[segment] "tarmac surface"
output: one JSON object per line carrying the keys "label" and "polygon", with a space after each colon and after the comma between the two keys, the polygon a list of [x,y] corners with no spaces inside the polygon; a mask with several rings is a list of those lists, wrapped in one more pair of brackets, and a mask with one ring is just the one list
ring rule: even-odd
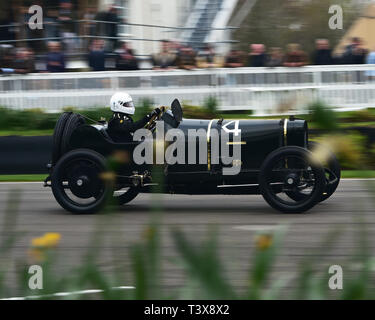
{"label": "tarmac surface", "polygon": [[[9,296],[18,295],[17,266],[19,262],[28,260],[31,239],[42,235],[47,232],[56,232],[61,234],[61,240],[57,249],[58,257],[56,271],[64,275],[83,263],[89,248],[96,250],[98,266],[105,274],[112,274],[115,268],[125,269],[126,283],[117,283],[118,287],[135,285],[130,271],[129,249],[135,244],[144,241],[152,220],[159,222],[161,238],[161,259],[163,266],[162,287],[171,292],[176,292],[189,285],[171,233],[176,228],[182,230],[190,241],[200,247],[212,230],[216,231],[220,257],[226,271],[225,275],[238,292],[245,290],[248,285],[249,270],[256,245],[256,236],[260,233],[270,233],[278,230],[284,233],[278,256],[271,275],[270,283],[279,279],[285,279],[284,288],[286,294],[283,298],[292,297],[296,283],[297,271],[306,259],[311,259],[315,264],[314,269],[326,276],[331,265],[344,265],[344,276],[355,277],[357,268],[353,259],[361,253],[360,237],[367,232],[367,244],[371,254],[375,255],[375,212],[374,208],[375,194],[375,180],[366,180],[346,179],[341,182],[339,188],[331,198],[304,214],[282,214],[269,207],[261,196],[219,196],[161,195],[141,194],[129,204],[118,209],[116,213],[93,215],[74,215],[61,208],[55,200],[50,189],[42,187],[42,183],[0,183],[0,242],[10,235],[15,236],[16,241],[10,255],[0,255],[0,266],[5,267]],[[99,229],[103,235],[102,241],[96,243],[92,241]],[[324,241],[338,232],[337,237],[331,242],[332,248]],[[13,216],[17,225],[9,227],[6,221],[11,221]],[[162,209],[160,215],[155,214],[155,205]]]}

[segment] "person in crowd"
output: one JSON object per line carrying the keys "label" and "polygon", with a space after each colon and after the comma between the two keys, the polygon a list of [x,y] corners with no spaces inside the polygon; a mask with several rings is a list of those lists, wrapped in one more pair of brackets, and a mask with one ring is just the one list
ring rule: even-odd
{"label": "person in crowd", "polygon": [[67,32],[74,33],[75,31],[74,17],[73,10],[73,6],[71,2],[71,0],[61,0],[60,3],[58,13],[58,20],[60,24],[61,32]]}
{"label": "person in crowd", "polygon": [[244,67],[243,58],[243,54],[240,50],[236,49],[232,49],[226,57],[225,62],[225,67],[230,68]]}
{"label": "person in crowd", "polygon": [[251,44],[250,47],[250,52],[248,55],[248,61],[247,66],[250,67],[264,67],[266,64],[267,59],[266,50],[264,44]]}
{"label": "person in crowd", "polygon": [[282,49],[279,47],[274,47],[270,48],[270,53],[266,63],[267,68],[268,67],[278,67],[283,66],[284,59],[284,55]]}
{"label": "person in crowd", "polygon": [[95,22],[92,21],[95,20],[95,16],[97,12],[95,7],[88,7],[83,14],[82,17],[84,21],[79,24],[79,31],[81,36],[85,37],[81,39],[81,43],[84,48],[88,47],[89,48],[92,41],[91,40],[88,36],[95,36]]}
{"label": "person in crowd", "polygon": [[[375,65],[375,49],[368,54],[366,59],[366,63],[369,64]],[[374,80],[375,78],[375,71],[369,70],[371,71],[366,71],[366,76],[370,78],[368,79]]]}
{"label": "person in crowd", "polygon": [[317,39],[315,43],[316,45],[316,49],[313,55],[312,60],[313,64],[316,65],[329,65],[334,64],[334,60],[332,56],[332,52],[330,48],[330,44],[328,40],[326,39]]}
{"label": "person in crowd", "polygon": [[104,71],[105,69],[105,61],[106,55],[104,49],[104,40],[100,39],[94,39],[90,47],[90,50],[88,55],[88,59],[89,67],[90,67],[92,71]]}
{"label": "person in crowd", "polygon": [[0,67],[5,68],[10,68],[12,65],[14,58],[14,50],[15,50],[13,46],[9,44],[0,44]]}
{"label": "person in crowd", "polygon": [[34,64],[33,53],[30,49],[21,47],[16,50],[13,46],[7,45],[2,45],[0,49],[1,54],[0,65],[0,73],[7,74],[24,74],[34,72],[35,69]]}
{"label": "person in crowd", "polygon": [[69,53],[73,53],[77,48],[79,41],[77,38],[77,26],[75,22],[76,17],[74,13],[73,6],[70,0],[60,0],[60,4],[58,20],[59,24],[59,32],[61,37],[63,37],[62,43],[64,47],[64,51]]}
{"label": "person in crowd", "polygon": [[181,49],[182,48],[182,44],[180,42],[176,41],[170,41],[169,44],[169,52],[175,55],[177,60],[179,58]]}
{"label": "person in crowd", "polygon": [[97,13],[96,8],[94,7],[88,7],[84,13],[83,15],[83,19],[86,21],[81,24],[82,31],[81,29],[81,33],[84,35],[95,35],[95,22],[91,22],[94,20]]}
{"label": "person in crowd", "polygon": [[115,51],[116,55],[116,69],[119,70],[138,70],[138,63],[133,51],[129,44],[126,42],[124,42],[121,48]]}
{"label": "person in crowd", "polygon": [[63,54],[61,51],[61,46],[60,42],[52,41],[48,43],[48,51],[46,59],[47,71],[50,72],[64,72],[65,70],[65,59]]}
{"label": "person in crowd", "polygon": [[46,12],[46,16],[44,17],[44,21],[45,37],[50,38],[56,38],[60,36],[59,34],[58,19],[57,20],[58,15],[58,11],[56,10],[48,9]]}
{"label": "person in crowd", "polygon": [[30,49],[26,48],[18,48],[17,50],[15,59],[13,65],[14,70],[15,68],[15,73],[23,74],[35,72],[35,65],[33,57],[33,53]]}
{"label": "person in crowd", "polygon": [[202,51],[198,52],[197,61],[197,66],[200,68],[214,68],[219,67],[219,65],[215,53],[214,49],[210,44],[206,44],[203,49]]}
{"label": "person in crowd", "polygon": [[262,44],[251,44],[250,47],[250,51],[248,55],[248,61],[247,66],[250,67],[264,67],[266,63],[267,57],[265,50],[265,46]]}
{"label": "person in crowd", "polygon": [[95,14],[94,19],[96,21],[100,21],[94,23],[94,29],[93,34],[97,36],[107,36],[107,23],[105,23],[105,22],[107,18],[107,11],[99,11]]}
{"label": "person in crowd", "polygon": [[12,16],[13,15],[2,15],[4,16],[0,17],[0,25],[7,26],[5,27],[1,27],[0,30],[0,39],[3,40],[14,40],[15,38],[15,28],[11,26],[15,21],[14,20]]}
{"label": "person in crowd", "polygon": [[113,51],[116,49],[118,41],[117,39],[118,33],[118,24],[122,22],[118,16],[117,9],[117,7],[111,5],[107,13],[105,21],[107,21],[108,22],[106,26],[107,36],[111,38],[109,41],[110,45],[109,46],[108,51]]}
{"label": "person in crowd", "polygon": [[15,50],[13,46],[8,44],[3,44],[1,45],[0,46],[0,74],[12,74],[15,72],[13,62],[15,58],[14,50]]}
{"label": "person in crowd", "polygon": [[[172,51],[171,44],[169,41],[165,40],[162,41],[161,42],[161,51],[152,57],[153,69],[172,69],[176,67],[177,54]],[[181,53],[181,48],[180,50],[180,55]]]}
{"label": "person in crowd", "polygon": [[185,47],[184,45],[180,51],[180,56],[178,60],[178,66],[180,69],[191,70],[196,68],[196,54],[193,48],[187,45]]}
{"label": "person in crowd", "polygon": [[283,65],[287,67],[300,67],[306,65],[308,61],[307,62],[307,57],[306,53],[302,50],[301,51],[300,45],[296,43],[293,43],[288,45],[288,49],[286,54],[284,63]]}
{"label": "person in crowd", "polygon": [[363,64],[366,62],[366,58],[368,51],[363,47],[363,43],[361,39],[357,37],[353,37],[351,43],[347,46],[343,55],[342,60],[343,64]]}

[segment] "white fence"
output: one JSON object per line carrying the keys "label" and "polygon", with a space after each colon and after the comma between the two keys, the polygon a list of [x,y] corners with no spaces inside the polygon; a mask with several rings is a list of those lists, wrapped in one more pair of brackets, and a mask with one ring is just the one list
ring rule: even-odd
{"label": "white fence", "polygon": [[165,71],[83,72],[77,73],[13,75],[0,77],[0,106],[22,109],[31,108],[41,108],[49,110],[59,110],[67,106],[71,106],[83,108],[108,105],[110,96],[116,91],[125,90],[133,96],[136,102],[143,98],[149,98],[157,105],[168,105],[175,98],[193,105],[201,105],[208,96],[215,96],[219,103],[219,108],[227,110],[251,110],[257,114],[283,114],[304,112],[308,104],[315,99],[320,99],[336,109],[352,109],[368,107],[375,107],[375,65],[339,66],[309,66],[301,68],[254,68],[216,69],[185,71],[181,70]]}

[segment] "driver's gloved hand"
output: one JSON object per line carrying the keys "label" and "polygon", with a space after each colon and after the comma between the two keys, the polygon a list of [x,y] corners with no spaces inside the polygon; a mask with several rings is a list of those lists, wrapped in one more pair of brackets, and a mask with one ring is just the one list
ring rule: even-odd
{"label": "driver's gloved hand", "polygon": [[159,116],[161,112],[160,108],[157,108],[155,109],[151,112],[150,117],[152,117],[156,115],[157,116]]}

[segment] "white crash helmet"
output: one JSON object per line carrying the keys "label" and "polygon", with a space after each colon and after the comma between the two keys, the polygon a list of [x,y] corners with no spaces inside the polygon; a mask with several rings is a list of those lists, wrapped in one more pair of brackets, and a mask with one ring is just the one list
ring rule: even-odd
{"label": "white crash helmet", "polygon": [[113,112],[118,112],[133,115],[135,112],[135,107],[132,98],[128,93],[123,92],[119,92],[114,94],[111,98],[110,103],[110,107]]}

